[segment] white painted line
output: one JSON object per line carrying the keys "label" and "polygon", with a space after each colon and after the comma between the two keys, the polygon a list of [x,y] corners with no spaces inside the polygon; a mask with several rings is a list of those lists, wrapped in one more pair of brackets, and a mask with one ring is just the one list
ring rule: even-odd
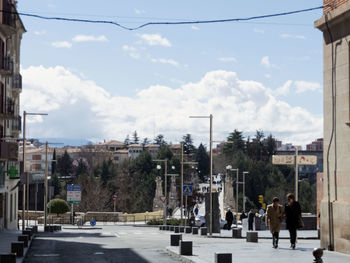
{"label": "white painted line", "polygon": [[114,233],[115,236],[119,238],[120,238],[120,234],[119,236],[118,233]]}
{"label": "white painted line", "polygon": [[60,255],[58,254],[34,254],[34,257],[57,257]]}
{"label": "white painted line", "polygon": [[98,255],[103,255],[105,253],[103,252],[96,252],[93,254]]}

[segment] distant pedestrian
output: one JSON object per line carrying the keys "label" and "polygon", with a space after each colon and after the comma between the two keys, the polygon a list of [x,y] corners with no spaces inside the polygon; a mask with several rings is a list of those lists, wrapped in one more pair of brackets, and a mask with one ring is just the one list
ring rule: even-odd
{"label": "distant pedestrian", "polygon": [[273,203],[269,205],[268,204],[266,215],[266,225],[268,226],[273,237],[273,247],[276,248],[278,247],[279,233],[280,231],[283,218],[283,206],[279,204],[279,199],[276,197],[273,198]]}
{"label": "distant pedestrian", "polygon": [[287,198],[288,202],[285,206],[286,226],[289,231],[290,235],[290,241],[292,250],[293,248],[294,250],[296,246],[297,230],[298,229],[303,227],[303,223],[301,215],[301,207],[299,203],[295,200],[295,196],[291,193],[287,195]]}
{"label": "distant pedestrian", "polygon": [[240,216],[240,221],[242,222],[243,219],[247,218],[247,216],[244,211],[243,211],[241,215]]}
{"label": "distant pedestrian", "polygon": [[233,215],[230,209],[229,208],[226,214],[225,218],[227,222],[227,229],[230,230],[231,230],[231,228],[233,220]]}
{"label": "distant pedestrian", "polygon": [[248,214],[248,230],[251,231],[253,230],[253,226],[255,215],[254,211],[252,208]]}

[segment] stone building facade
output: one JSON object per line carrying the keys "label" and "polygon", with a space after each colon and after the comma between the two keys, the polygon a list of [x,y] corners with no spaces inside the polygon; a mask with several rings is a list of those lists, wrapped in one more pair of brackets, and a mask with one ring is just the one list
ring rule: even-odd
{"label": "stone building facade", "polygon": [[21,131],[21,121],[19,105],[20,101],[19,97],[22,89],[22,81],[20,73],[20,46],[22,34],[26,31],[16,11],[16,1],[12,0],[0,0],[0,10],[4,10],[0,14],[0,230],[5,229],[17,229],[17,210],[19,197],[18,194],[19,168],[18,155],[18,144],[17,140]]}
{"label": "stone building facade", "polygon": [[321,246],[328,249],[350,254],[350,178],[349,174],[350,170],[350,86],[349,78],[350,70],[350,0],[324,0],[325,6],[323,16],[315,22],[315,27],[319,29],[323,33],[324,61],[324,182],[323,197],[320,208],[321,222]]}

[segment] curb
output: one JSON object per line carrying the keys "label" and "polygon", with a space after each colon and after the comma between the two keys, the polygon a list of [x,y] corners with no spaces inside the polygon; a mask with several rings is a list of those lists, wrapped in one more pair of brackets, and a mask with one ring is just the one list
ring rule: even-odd
{"label": "curb", "polygon": [[16,257],[16,263],[20,263],[24,262],[29,251],[31,247],[32,243],[34,240],[36,236],[36,235],[35,233],[32,237],[32,239],[28,242],[28,246],[24,252],[24,253],[23,257],[17,259]]}
{"label": "curb", "polygon": [[104,228],[100,227],[85,227],[79,228],[67,227],[63,227],[63,229],[70,230],[101,230]]}
{"label": "curb", "polygon": [[170,248],[172,247],[166,247],[164,252],[171,256],[176,258],[183,262],[188,263],[209,263],[206,261],[204,261],[195,256],[196,255],[190,256],[183,256],[178,253],[177,253]]}

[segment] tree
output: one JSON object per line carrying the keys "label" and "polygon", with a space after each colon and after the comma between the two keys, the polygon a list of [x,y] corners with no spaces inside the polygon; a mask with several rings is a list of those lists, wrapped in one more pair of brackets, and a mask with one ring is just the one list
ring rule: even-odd
{"label": "tree", "polygon": [[196,150],[194,145],[193,144],[193,140],[191,136],[191,134],[188,134],[184,135],[182,139],[183,139],[183,143],[184,147],[183,145],[184,153],[187,154],[191,154],[195,153],[195,149]]}
{"label": "tree", "polygon": [[54,148],[53,156],[52,158],[51,169],[51,173],[52,175],[56,174],[57,159],[56,158],[56,148]]}
{"label": "tree", "polygon": [[54,196],[56,196],[60,194],[61,189],[61,185],[58,177],[56,173],[51,176],[51,184],[54,189]]}
{"label": "tree", "polygon": [[73,161],[73,165],[74,173],[75,177],[78,177],[83,174],[88,174],[89,166],[85,158],[80,158],[78,159]]}
{"label": "tree", "polygon": [[272,135],[271,133],[267,138],[266,141],[266,147],[267,153],[269,158],[273,155],[275,154],[276,146],[276,141]]}
{"label": "tree", "polygon": [[158,134],[154,140],[154,143],[160,146],[163,146],[167,144],[164,139],[164,136],[161,134],[159,134],[159,136]]}
{"label": "tree", "polygon": [[134,144],[138,144],[139,142],[139,138],[137,134],[137,133],[136,129],[133,134],[133,139],[132,143]]}
{"label": "tree", "polygon": [[126,146],[130,145],[130,142],[129,135],[127,135],[124,141],[124,145]]}
{"label": "tree", "polygon": [[208,176],[210,172],[210,159],[206,149],[203,145],[202,143],[201,143],[198,148],[195,158],[196,162],[198,162],[198,167],[197,165],[198,170],[199,178],[203,183],[204,181],[206,176]]}
{"label": "tree", "polygon": [[224,154],[227,156],[231,156],[235,153],[239,151],[245,151],[245,145],[244,138],[241,131],[238,131],[236,128],[232,133],[231,132],[227,138],[227,143],[225,143],[223,150]]}
{"label": "tree", "polygon": [[144,147],[149,144],[150,144],[150,141],[147,137],[143,139],[142,146]]}
{"label": "tree", "polygon": [[67,178],[68,178],[72,175],[73,171],[72,159],[71,158],[69,154],[65,151],[62,157],[57,160],[57,171],[60,175],[60,176],[65,178],[67,184]]}
{"label": "tree", "polygon": [[63,214],[70,211],[68,203],[65,200],[61,199],[53,199],[48,203],[47,207],[51,213],[53,213],[57,214],[58,217],[60,215],[58,214]]}
{"label": "tree", "polygon": [[103,161],[101,170],[101,174],[100,178],[101,176],[102,185],[105,186],[110,178],[111,178],[111,176],[108,163],[105,161]]}

